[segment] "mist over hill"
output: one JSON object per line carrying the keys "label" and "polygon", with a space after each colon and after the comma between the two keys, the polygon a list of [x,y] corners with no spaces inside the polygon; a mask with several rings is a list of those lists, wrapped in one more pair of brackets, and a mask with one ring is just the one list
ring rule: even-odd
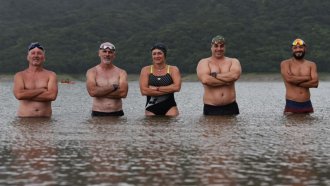
{"label": "mist over hill", "polygon": [[279,65],[281,61],[291,56],[290,43],[297,37],[301,37],[308,44],[308,52],[306,58],[317,62],[319,72],[329,72],[330,68],[328,62],[330,42],[330,10],[330,1],[316,0],[303,0],[299,1],[281,0],[274,1],[270,0],[184,0],[180,1],[168,0],[139,0],[135,1],[127,0],[58,0],[54,1],[44,0],[20,0],[14,1],[0,0],[0,66],[0,73],[13,73],[27,67],[26,56],[28,43],[39,40],[46,49],[46,67],[58,73],[65,73],[78,74],[85,73],[87,69],[99,63],[97,52],[100,42],[111,41],[117,47],[117,57],[114,63],[130,73],[139,73],[142,67],[151,63],[150,49],[153,43],[160,41],[165,43],[169,48],[167,60],[169,64],[178,66],[182,73],[195,73],[196,66],[199,60],[210,55],[210,39],[219,33],[227,39],[226,51],[227,56],[239,58],[244,72],[279,72]]}

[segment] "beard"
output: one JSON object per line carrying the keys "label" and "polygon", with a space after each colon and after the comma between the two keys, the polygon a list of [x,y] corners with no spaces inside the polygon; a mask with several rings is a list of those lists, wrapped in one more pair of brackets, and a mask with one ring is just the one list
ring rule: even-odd
{"label": "beard", "polygon": [[111,59],[105,58],[104,57],[103,62],[106,64],[110,64],[111,63]]}
{"label": "beard", "polygon": [[303,52],[294,52],[293,55],[294,58],[299,60],[304,58],[305,54],[304,50]]}

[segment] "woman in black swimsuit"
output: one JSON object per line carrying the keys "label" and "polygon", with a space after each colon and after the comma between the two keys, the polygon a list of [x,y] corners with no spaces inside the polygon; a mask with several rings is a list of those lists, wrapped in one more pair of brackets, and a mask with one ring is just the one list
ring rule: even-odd
{"label": "woman in black swimsuit", "polygon": [[181,88],[181,76],[179,70],[176,66],[171,66],[166,64],[167,49],[165,45],[161,43],[156,43],[151,49],[152,58],[153,64],[142,68],[140,76],[140,90],[142,95],[147,97],[146,107],[145,114],[149,116],[156,115],[177,116],[179,113],[174,97],[174,92],[179,92]]}

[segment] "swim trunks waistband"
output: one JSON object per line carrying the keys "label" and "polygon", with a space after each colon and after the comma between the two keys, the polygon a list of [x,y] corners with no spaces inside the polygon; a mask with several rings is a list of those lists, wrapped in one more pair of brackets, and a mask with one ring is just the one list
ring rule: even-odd
{"label": "swim trunks waistband", "polygon": [[310,100],[309,100],[305,102],[298,102],[286,99],[286,103],[284,113],[312,113],[314,112],[312,104]]}
{"label": "swim trunks waistband", "polygon": [[229,104],[220,106],[216,106],[212,105],[204,104],[203,114],[206,115],[235,115],[239,114],[239,110],[238,105],[236,101],[233,101],[235,102]]}
{"label": "swim trunks waistband", "polygon": [[92,114],[90,114],[94,117],[95,116],[123,116],[124,114],[123,110],[119,110],[121,111],[111,112],[106,112],[92,111]]}

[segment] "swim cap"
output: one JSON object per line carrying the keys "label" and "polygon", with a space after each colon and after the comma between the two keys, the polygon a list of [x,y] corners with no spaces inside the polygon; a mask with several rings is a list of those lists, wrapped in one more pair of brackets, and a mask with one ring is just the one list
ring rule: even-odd
{"label": "swim cap", "polygon": [[159,42],[159,43],[154,44],[151,49],[150,51],[153,51],[154,49],[158,49],[162,51],[163,52],[165,57],[166,57],[167,52],[167,48],[164,44]]}
{"label": "swim cap", "polygon": [[44,51],[44,49],[39,42],[32,42],[28,47],[28,51],[29,51],[35,48],[39,48],[40,50]]}
{"label": "swim cap", "polygon": [[213,36],[211,43],[211,44],[224,43],[225,43],[225,38],[223,36],[219,35],[218,35],[214,37]]}
{"label": "swim cap", "polygon": [[113,44],[109,42],[104,42],[106,43],[102,43],[100,46],[100,49],[105,49],[103,50],[108,49],[109,49],[113,51],[115,51],[116,50],[114,45]]}
{"label": "swim cap", "polygon": [[292,42],[292,46],[306,46],[305,42],[301,39],[298,38],[296,39]]}

